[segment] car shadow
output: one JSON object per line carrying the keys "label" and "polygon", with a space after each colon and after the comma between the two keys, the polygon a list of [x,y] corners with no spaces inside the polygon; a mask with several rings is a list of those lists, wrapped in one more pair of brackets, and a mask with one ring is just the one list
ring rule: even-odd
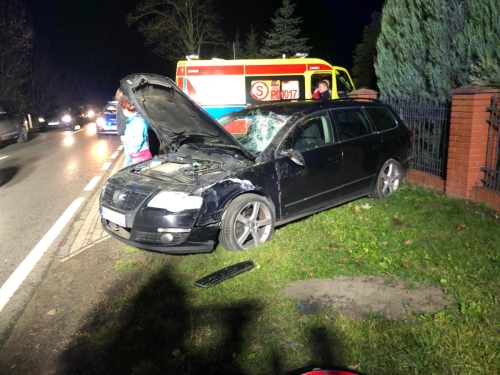
{"label": "car shadow", "polygon": [[22,161],[18,158],[8,158],[1,162],[6,165],[0,165],[0,188],[6,185],[13,186],[21,181],[30,174],[31,174],[34,169],[36,169],[36,164],[38,160],[36,158],[32,158]]}
{"label": "car shadow", "polygon": [[19,173],[20,169],[19,167],[15,166],[8,166],[10,167],[0,168],[0,187],[8,183]]}

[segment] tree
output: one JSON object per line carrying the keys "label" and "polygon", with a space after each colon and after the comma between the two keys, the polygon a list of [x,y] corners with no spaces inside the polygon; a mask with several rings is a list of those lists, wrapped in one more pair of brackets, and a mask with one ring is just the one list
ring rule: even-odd
{"label": "tree", "polygon": [[468,15],[466,24],[462,36],[463,45],[468,47],[467,50],[474,62],[470,76],[471,83],[486,86],[500,87],[500,8],[497,1],[493,0],[482,0],[480,1],[469,1],[468,8]]}
{"label": "tree", "polygon": [[255,59],[260,57],[261,56],[259,51],[260,49],[259,40],[258,42],[259,37],[257,32],[253,25],[251,25],[251,29],[249,34],[246,35],[246,42],[244,47],[245,53],[245,57],[252,59]]}
{"label": "tree", "polygon": [[241,45],[239,32],[237,29],[236,33],[234,42],[233,42],[231,47],[232,53],[232,58],[235,59],[241,59],[245,57],[245,52]]}
{"label": "tree", "polygon": [[353,55],[353,64],[352,73],[354,82],[356,87],[368,87],[373,89],[377,89],[377,80],[376,78],[374,64],[377,53],[376,45],[377,43],[377,39],[380,33],[380,12],[374,12],[371,16],[371,23],[364,28],[362,42],[356,46]]}
{"label": "tree", "polygon": [[138,31],[146,37],[146,44],[154,46],[153,51],[164,58],[175,61],[180,59],[184,59],[186,55],[193,54],[200,56],[203,52],[202,47],[207,44],[222,44],[222,33],[218,27],[219,18],[215,12],[212,0],[145,0],[136,7],[135,11],[127,15],[126,20],[129,25],[139,21]]}
{"label": "tree", "polygon": [[308,38],[299,38],[300,29],[299,27],[302,21],[301,17],[292,18],[295,5],[290,3],[290,0],[283,0],[282,7],[277,10],[275,14],[275,18],[270,19],[274,25],[270,32],[265,32],[264,46],[262,47],[261,52],[265,57],[280,57],[283,55],[292,56],[298,53],[307,53],[312,48],[306,45]]}
{"label": "tree", "polygon": [[377,42],[378,55],[375,64],[375,69],[381,94],[386,96],[438,98],[443,99],[449,96],[449,90],[466,85],[471,82],[489,85],[499,81],[500,67],[500,47],[498,43],[500,10],[494,0],[387,0],[382,12],[381,32]]}
{"label": "tree", "polygon": [[7,2],[3,0],[0,4],[0,97],[8,97],[24,104],[27,100],[22,93],[22,86],[26,82],[28,65],[27,62],[27,57],[32,44],[33,35],[33,31],[31,26],[26,19],[24,6],[16,0]]}

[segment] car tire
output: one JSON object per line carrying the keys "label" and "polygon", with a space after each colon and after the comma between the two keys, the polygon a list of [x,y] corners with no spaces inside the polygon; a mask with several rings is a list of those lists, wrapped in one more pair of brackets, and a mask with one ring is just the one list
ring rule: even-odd
{"label": "car tire", "polygon": [[372,195],[373,199],[374,198],[380,199],[390,195],[396,191],[399,187],[401,183],[402,173],[402,169],[401,165],[396,159],[390,159],[385,162],[380,171],[376,182],[375,189]]}
{"label": "car tire", "polygon": [[28,139],[28,130],[26,122],[20,125],[19,137],[17,138],[17,142],[19,143],[23,143],[27,141]]}
{"label": "car tire", "polygon": [[222,219],[219,240],[223,247],[230,251],[241,251],[248,248],[256,247],[270,240],[273,234],[275,225],[275,215],[273,205],[264,197],[254,194],[245,194],[237,197],[229,204],[225,211]]}

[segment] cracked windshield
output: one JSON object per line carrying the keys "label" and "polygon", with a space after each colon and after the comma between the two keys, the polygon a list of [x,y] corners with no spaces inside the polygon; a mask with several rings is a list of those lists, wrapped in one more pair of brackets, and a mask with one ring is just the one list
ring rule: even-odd
{"label": "cracked windshield", "polygon": [[291,116],[287,115],[280,115],[274,112],[267,110],[250,110],[245,112],[232,113],[217,120],[221,126],[222,126],[230,133],[244,146],[255,155],[260,153],[269,145],[276,134],[287,122]]}

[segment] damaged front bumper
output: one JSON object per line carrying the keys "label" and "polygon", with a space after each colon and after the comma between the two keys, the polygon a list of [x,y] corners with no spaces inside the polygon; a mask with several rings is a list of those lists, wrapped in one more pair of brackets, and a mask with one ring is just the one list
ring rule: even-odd
{"label": "damaged front bumper", "polygon": [[113,237],[129,245],[143,249],[172,254],[179,253],[186,253],[209,252],[213,250],[219,227],[219,223],[209,225],[201,227],[194,227],[189,229],[173,228],[156,228],[135,226],[132,228],[123,227],[101,217],[102,228]]}

